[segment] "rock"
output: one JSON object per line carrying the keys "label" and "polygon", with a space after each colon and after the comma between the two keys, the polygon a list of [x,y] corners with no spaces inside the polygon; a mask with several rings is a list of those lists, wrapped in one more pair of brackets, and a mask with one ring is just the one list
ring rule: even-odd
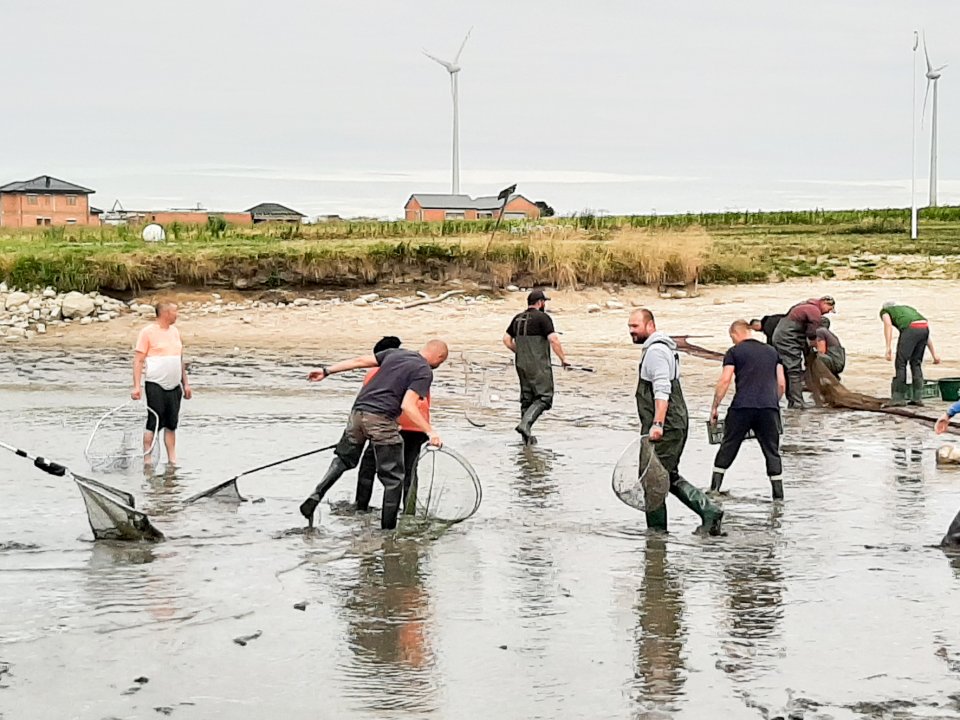
{"label": "rock", "polygon": [[31,314],[32,319],[36,320],[40,320],[41,312],[38,310],[34,310]]}
{"label": "rock", "polygon": [[0,293],[5,293],[9,291],[7,284],[4,282],[0,282]]}
{"label": "rock", "polygon": [[687,291],[683,290],[676,290],[671,293],[671,297],[674,299],[682,299],[688,297]]}
{"label": "rock", "polygon": [[626,306],[621,301],[611,299],[612,300],[607,300],[605,304],[608,309],[622,309]]}
{"label": "rock", "polygon": [[248,642],[249,642],[258,638],[262,635],[262,631],[259,630],[252,634],[253,635],[241,636],[233,639],[233,642],[241,646],[246,646]]}
{"label": "rock", "polygon": [[310,305],[310,300],[306,298],[298,298],[294,300],[293,305],[296,307],[301,307]]}
{"label": "rock", "polygon": [[31,339],[36,336],[36,332],[29,329],[25,331],[25,336],[27,340]]}
{"label": "rock", "polygon": [[26,337],[26,330],[20,327],[12,326],[7,329],[6,336],[9,337]]}
{"label": "rock", "polygon": [[511,284],[512,285],[508,285],[505,289],[509,292],[517,292],[519,291],[519,287]]}
{"label": "rock", "polygon": [[149,678],[145,676],[140,676],[135,679],[134,682],[141,685],[146,684],[149,682]]}
{"label": "rock", "polygon": [[109,313],[101,313],[97,315],[97,320],[100,322],[107,322],[112,319],[112,315]]}
{"label": "rock", "polygon": [[2,338],[6,342],[13,342],[22,340],[23,339],[19,336],[13,335],[7,335]]}
{"label": "rock", "polygon": [[36,332],[39,334],[45,334],[46,332],[46,325],[43,323],[38,323],[36,326]]}
{"label": "rock", "polygon": [[147,318],[156,318],[156,311],[154,307],[146,304],[142,304],[137,307],[137,313],[141,316]]}
{"label": "rock", "polygon": [[600,305],[591,303],[586,306],[585,309],[587,313],[596,313],[601,311],[602,309]]}
{"label": "rock", "polygon": [[275,289],[271,289],[260,294],[260,295],[257,299],[262,302],[275,303],[281,302],[286,303],[291,303],[294,299],[293,295],[287,291]]}
{"label": "rock", "polygon": [[253,318],[249,316],[245,316],[241,317],[242,322],[246,324],[250,324],[253,322]]}
{"label": "rock", "polygon": [[99,308],[103,307],[105,303],[105,299],[101,296],[98,296],[94,298],[94,303],[95,307]]}
{"label": "rock", "polygon": [[40,310],[43,306],[43,302],[41,298],[35,297],[28,300],[27,307],[31,310]]}
{"label": "rock", "polygon": [[630,305],[635,308],[640,307],[644,307],[644,302],[641,300],[637,298],[632,298],[630,301]]}
{"label": "rock", "polygon": [[364,299],[362,297],[354,300],[352,304],[356,306],[367,306],[368,302]]}
{"label": "rock", "polygon": [[88,316],[80,319],[80,324],[82,325],[86,325],[91,324],[96,320],[92,317]]}
{"label": "rock", "polygon": [[359,297],[364,300],[368,303],[376,302],[381,296],[377,293],[369,293]]}
{"label": "rock", "polygon": [[31,299],[28,293],[16,291],[9,294],[6,299],[5,305],[5,309],[9,311],[19,307],[27,303]]}
{"label": "rock", "polygon": [[222,296],[220,294],[216,293],[211,293],[211,295],[212,299],[217,300],[221,300],[222,298]]}
{"label": "rock", "polygon": [[300,610],[301,611],[305,611],[307,606],[307,602],[303,601],[296,603],[293,605],[294,609]]}
{"label": "rock", "polygon": [[233,279],[233,287],[236,289],[241,290],[249,288],[251,283],[248,279],[240,277]]}
{"label": "rock", "polygon": [[51,299],[56,298],[57,294],[56,290],[52,288],[48,287],[42,293],[42,297],[46,299]]}
{"label": "rock", "polygon": [[69,319],[78,318],[85,318],[93,313],[95,308],[95,304],[93,300],[87,296],[75,291],[67,294],[64,298],[61,307],[61,312],[64,317]]}

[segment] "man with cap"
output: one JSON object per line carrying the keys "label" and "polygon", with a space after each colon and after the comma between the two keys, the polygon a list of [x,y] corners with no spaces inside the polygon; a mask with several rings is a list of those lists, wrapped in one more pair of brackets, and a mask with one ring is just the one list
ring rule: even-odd
{"label": "man with cap", "polygon": [[780,354],[786,374],[788,407],[802,409],[807,407],[803,399],[803,359],[812,341],[816,340],[816,330],[821,327],[822,316],[835,310],[835,300],[829,296],[824,296],[818,299],[811,299],[793,306],[778,324],[773,336],[773,345]]}
{"label": "man with cap", "polygon": [[564,368],[568,366],[565,354],[552,320],[545,311],[546,303],[549,299],[542,289],[534,289],[527,297],[527,309],[512,319],[503,338],[503,343],[515,356],[515,364],[520,386],[521,421],[515,429],[522,437],[525,444],[534,444],[536,440],[532,433],[532,427],[541,414],[552,407],[554,391],[554,383],[551,359],[551,349],[557,356]]}
{"label": "man with cap", "polygon": [[931,341],[928,322],[915,308],[892,301],[886,301],[879,312],[884,325],[884,335],[886,347],[885,357],[887,361],[893,360],[892,345],[893,328],[896,327],[899,333],[895,361],[895,375],[891,383],[891,405],[905,405],[907,401],[906,369],[909,363],[913,393],[912,404],[922,405],[922,391],[924,383],[922,365],[925,349],[929,348],[935,364],[939,364],[941,360]]}

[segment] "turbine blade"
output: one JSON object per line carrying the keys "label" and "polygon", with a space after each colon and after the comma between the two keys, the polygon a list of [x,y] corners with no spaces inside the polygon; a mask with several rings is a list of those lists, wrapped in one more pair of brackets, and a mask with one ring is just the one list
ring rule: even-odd
{"label": "turbine blade", "polygon": [[922,113],[921,118],[921,128],[924,124],[925,112],[931,84],[935,81],[929,80],[928,81],[925,92],[924,97]]}
{"label": "turbine blade", "polygon": [[455,57],[454,62],[455,64],[459,62],[460,56],[472,32],[473,27],[471,27],[465,37]]}
{"label": "turbine blade", "polygon": [[446,61],[440,59],[428,53],[424,49],[423,54],[430,59],[436,62],[445,68],[448,72],[452,72],[452,64]]}
{"label": "turbine blade", "polygon": [[935,72],[939,72],[948,67],[949,64],[945,64],[941,66],[934,69]]}
{"label": "turbine blade", "polygon": [[928,72],[932,71],[932,65],[930,61],[927,42],[925,38],[925,34],[924,32],[923,40],[924,50],[926,63]]}

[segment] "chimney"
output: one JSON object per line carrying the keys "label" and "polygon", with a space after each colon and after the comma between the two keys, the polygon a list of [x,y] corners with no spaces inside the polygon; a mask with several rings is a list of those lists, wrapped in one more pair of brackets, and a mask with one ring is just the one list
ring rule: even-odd
{"label": "chimney", "polygon": [[50,176],[45,176],[45,187],[48,188],[49,188],[51,183],[51,179]]}

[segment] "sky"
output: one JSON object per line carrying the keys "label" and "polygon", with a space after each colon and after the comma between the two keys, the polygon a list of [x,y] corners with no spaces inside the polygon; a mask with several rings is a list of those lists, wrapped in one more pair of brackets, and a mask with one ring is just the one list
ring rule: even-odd
{"label": "sky", "polygon": [[931,106],[919,122],[925,87],[923,47],[912,53],[913,30],[925,30],[933,64],[952,63],[939,82],[939,203],[960,205],[960,4],[954,0],[807,0],[801,2],[601,0],[588,4],[540,0],[294,1],[114,0],[0,2],[4,71],[0,90],[0,182],[50,174],[97,190],[92,203],[108,210],[117,199],[128,209],[187,207],[239,210],[267,200],[289,205],[309,215],[399,217],[411,192],[450,192],[452,109],[448,74],[422,52],[452,59],[468,29],[473,28],[460,62],[461,191],[474,195],[493,194],[511,183],[532,200],[545,200],[560,213],[659,213],[737,209],[885,207],[910,205],[912,70],[916,59],[917,200],[927,204]]}

